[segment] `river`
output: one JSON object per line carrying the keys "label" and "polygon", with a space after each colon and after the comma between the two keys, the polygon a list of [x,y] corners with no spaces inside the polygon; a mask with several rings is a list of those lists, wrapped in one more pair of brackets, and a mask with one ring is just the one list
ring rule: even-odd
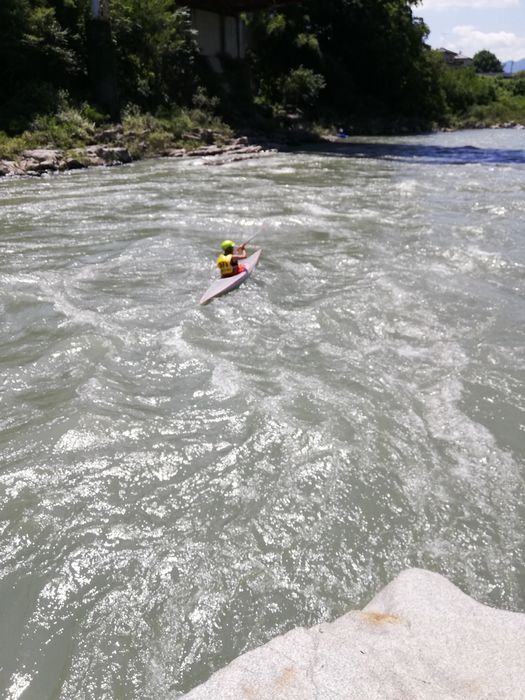
{"label": "river", "polygon": [[[198,159],[148,161],[122,167],[0,182],[0,459],[0,694],[8,700],[95,699],[153,700],[177,698],[238,655],[297,625],[311,626],[363,605],[401,570],[414,565],[442,573],[481,603],[525,611],[524,537],[525,533],[525,131],[485,130],[390,138],[347,139],[336,148],[311,148],[216,166]],[[264,251],[256,271],[243,287],[205,307],[197,303],[213,277],[218,245],[225,237],[239,242],[253,235]]]}

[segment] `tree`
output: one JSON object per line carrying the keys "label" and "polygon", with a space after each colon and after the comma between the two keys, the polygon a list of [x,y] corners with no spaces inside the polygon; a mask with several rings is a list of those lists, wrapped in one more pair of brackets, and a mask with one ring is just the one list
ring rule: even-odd
{"label": "tree", "polygon": [[449,110],[454,114],[465,113],[474,105],[486,105],[496,99],[495,81],[488,80],[476,74],[475,70],[471,67],[466,68],[459,70],[453,67],[443,66],[443,71],[440,78],[441,88],[444,94],[446,104]]}
{"label": "tree", "polygon": [[86,88],[81,41],[78,36],[83,24],[83,3],[79,0],[0,0],[0,115],[0,128],[15,133],[25,128],[36,114],[53,111],[57,104],[59,92],[63,90],[84,93]]}
{"label": "tree", "polygon": [[112,0],[111,7],[112,34],[115,40],[120,92],[124,103],[131,102],[145,109],[154,110],[159,106],[189,103],[198,83],[195,63],[197,55],[197,47],[188,9],[173,0]]}
{"label": "tree", "polygon": [[[305,0],[301,2],[259,14],[251,19],[252,50],[251,55],[252,73],[258,101],[276,106],[289,96],[290,88],[306,78],[305,70],[311,71],[322,90],[315,89],[315,108],[318,116],[330,118],[381,116],[418,117],[433,120],[441,110],[440,97],[437,93],[437,74],[431,55],[424,42],[429,31],[423,21],[413,16],[412,7],[418,0]],[[310,79],[308,85],[314,87]]]}
{"label": "tree", "polygon": [[[38,115],[55,114],[62,95],[73,103],[80,104],[95,97],[89,86],[87,64],[89,40],[85,29],[91,5],[90,0],[0,0],[0,129],[15,134],[27,128]],[[124,103],[131,102],[154,112],[159,106],[190,104],[199,82],[195,64],[197,49],[188,9],[176,0],[112,0],[109,4],[119,83],[119,93]],[[90,64],[90,68],[102,67],[99,73],[105,77],[110,56],[106,50],[110,39],[108,24],[97,20],[87,24],[90,30],[97,24],[107,31],[106,39]]]}
{"label": "tree", "polygon": [[294,109],[308,110],[317,100],[320,92],[325,86],[325,81],[322,75],[316,73],[310,69],[301,65],[300,67],[291,71],[284,80],[282,86],[282,92],[284,105]]}
{"label": "tree", "polygon": [[498,59],[493,53],[487,50],[481,50],[474,55],[473,60],[473,65],[477,73],[499,73],[503,71],[502,63]]}

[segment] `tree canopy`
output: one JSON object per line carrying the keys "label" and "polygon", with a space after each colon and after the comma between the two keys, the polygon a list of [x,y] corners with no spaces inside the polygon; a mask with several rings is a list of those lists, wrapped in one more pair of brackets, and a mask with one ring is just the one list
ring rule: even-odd
{"label": "tree canopy", "polygon": [[[189,9],[181,0],[110,0],[112,43],[120,103],[153,113],[193,103],[207,95],[211,104],[218,104],[222,114],[245,118],[257,110],[276,115],[295,111],[310,119],[335,123],[360,119],[364,123],[372,118],[418,120],[422,123],[446,121],[452,111],[466,109],[474,101],[491,99],[484,84],[474,83],[475,73],[452,72],[426,44],[429,29],[414,13],[419,0],[309,0],[280,4],[244,16],[251,34],[247,61],[241,65],[223,56],[224,74],[216,75],[199,54]],[[98,105],[89,78],[89,52],[90,1],[86,0],[0,0],[0,129],[14,134],[29,126],[37,115],[53,114],[61,102]],[[501,71],[501,65],[495,56],[484,50],[473,57],[477,72]]]}
{"label": "tree canopy", "polygon": [[251,56],[260,97],[272,101],[281,99],[291,71],[296,71],[301,67],[321,76],[326,87],[319,91],[319,102],[316,108],[335,114],[363,114],[368,113],[431,116],[440,107],[435,97],[437,91],[428,48],[423,44],[429,30],[423,22],[413,16],[411,6],[416,3],[404,0],[336,0],[325,2],[319,0],[306,0],[298,5],[279,12],[271,11],[254,15],[250,22],[253,39]]}
{"label": "tree canopy", "polygon": [[477,73],[499,73],[503,71],[503,66],[495,54],[487,50],[482,50],[473,55],[473,65]]}
{"label": "tree canopy", "polygon": [[[88,77],[88,69],[90,2],[86,0],[0,0],[0,88],[2,95],[0,110],[0,128],[15,132],[31,121],[35,115],[53,111],[64,92],[75,101],[94,101],[94,96]],[[155,109],[163,105],[188,101],[197,87],[195,63],[197,48],[187,7],[172,0],[111,0],[111,25],[116,62],[119,95],[123,104],[131,102],[145,109]]]}

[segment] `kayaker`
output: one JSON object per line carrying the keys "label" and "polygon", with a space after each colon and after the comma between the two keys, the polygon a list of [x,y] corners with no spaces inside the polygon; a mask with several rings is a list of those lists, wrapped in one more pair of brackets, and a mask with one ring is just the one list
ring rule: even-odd
{"label": "kayaker", "polygon": [[230,277],[244,271],[245,267],[237,261],[246,259],[245,243],[237,247],[234,242],[230,240],[226,240],[221,243],[222,252],[217,259],[217,265],[221,273],[221,278]]}

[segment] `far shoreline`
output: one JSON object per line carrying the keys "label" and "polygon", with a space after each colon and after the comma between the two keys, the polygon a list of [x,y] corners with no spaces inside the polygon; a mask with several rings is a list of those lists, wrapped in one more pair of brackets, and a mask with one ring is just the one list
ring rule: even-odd
{"label": "far shoreline", "polygon": [[193,158],[198,157],[210,159],[207,164],[219,165],[267,156],[273,153],[293,150],[299,147],[321,145],[342,146],[352,143],[352,139],[420,136],[426,134],[480,130],[525,129],[525,124],[517,122],[468,125],[455,128],[450,127],[426,129],[366,129],[356,128],[340,129],[335,133],[322,132],[306,129],[282,129],[271,134],[251,132],[226,138],[221,134],[202,129],[195,137],[195,147],[180,146],[176,144],[134,157],[124,142],[121,126],[109,127],[100,132],[100,142],[73,149],[63,149],[48,145],[44,147],[25,149],[16,158],[0,160],[0,180],[16,177],[34,177],[64,173],[96,167],[112,167],[153,159],[170,158]]}

